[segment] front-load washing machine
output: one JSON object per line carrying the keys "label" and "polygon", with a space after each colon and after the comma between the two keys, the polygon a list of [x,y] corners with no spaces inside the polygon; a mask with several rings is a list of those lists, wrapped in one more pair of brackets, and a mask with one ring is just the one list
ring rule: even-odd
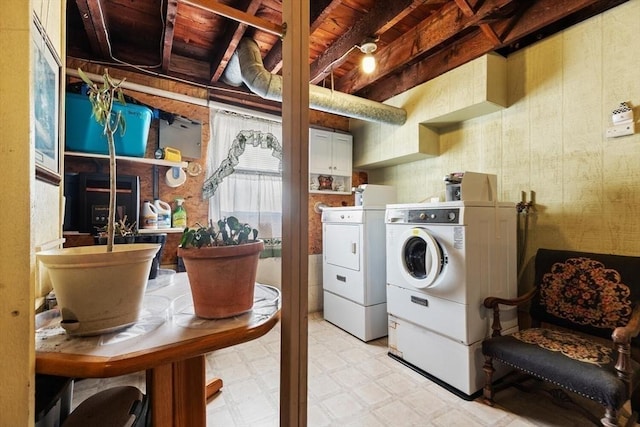
{"label": "front-load washing machine", "polygon": [[[483,360],[481,349],[481,341],[490,335],[491,312],[483,307],[483,301],[487,296],[512,297],[517,296],[516,247],[516,210],[514,204],[507,203],[454,201],[440,203],[387,205],[385,216],[387,251],[387,306],[389,325],[389,354],[394,358],[412,367],[463,398],[470,398],[484,386]],[[517,314],[515,309],[509,309],[503,322],[504,334],[517,330]]]}

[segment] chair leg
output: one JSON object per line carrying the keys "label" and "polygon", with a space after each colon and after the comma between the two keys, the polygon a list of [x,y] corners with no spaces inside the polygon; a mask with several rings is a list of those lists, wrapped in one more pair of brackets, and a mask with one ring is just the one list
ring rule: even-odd
{"label": "chair leg", "polygon": [[492,406],[494,405],[493,396],[493,380],[492,380],[495,370],[492,363],[492,357],[488,356],[485,356],[485,362],[483,366],[483,369],[485,373],[485,385],[483,389],[483,395],[484,401],[487,405]]}
{"label": "chair leg", "polygon": [[614,408],[608,407],[606,407],[605,414],[604,418],[600,419],[603,426],[608,427],[618,427],[617,412]]}

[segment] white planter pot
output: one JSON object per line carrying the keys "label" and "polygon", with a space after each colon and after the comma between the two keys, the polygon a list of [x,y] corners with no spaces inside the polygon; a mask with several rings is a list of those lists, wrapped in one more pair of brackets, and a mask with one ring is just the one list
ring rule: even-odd
{"label": "white planter pot", "polygon": [[115,331],[129,326],[137,321],[142,308],[142,302],[152,261],[160,246],[159,244],[114,244],[114,252],[106,253],[106,246],[100,245],[49,250],[37,253],[38,259],[47,267],[62,316],[61,326],[71,335],[92,335]]}

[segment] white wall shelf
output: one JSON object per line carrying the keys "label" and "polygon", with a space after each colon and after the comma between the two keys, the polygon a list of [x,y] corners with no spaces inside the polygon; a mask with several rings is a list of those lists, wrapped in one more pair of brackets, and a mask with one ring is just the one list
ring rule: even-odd
{"label": "white wall shelf", "polygon": [[[161,159],[136,157],[120,156],[116,155],[116,161],[126,161],[140,163],[163,166],[174,167],[187,168],[188,164],[187,162],[177,162]],[[109,159],[109,155],[81,152],[65,151],[65,156],[81,157],[88,158],[105,159]]]}

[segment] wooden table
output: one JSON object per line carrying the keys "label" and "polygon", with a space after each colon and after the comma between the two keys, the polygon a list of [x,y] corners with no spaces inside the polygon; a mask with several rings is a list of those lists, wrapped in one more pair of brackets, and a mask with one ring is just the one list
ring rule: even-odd
{"label": "wooden table", "polygon": [[208,392],[205,374],[205,355],[212,351],[252,340],[264,335],[275,326],[280,316],[280,293],[278,289],[263,285],[257,285],[253,311],[232,318],[217,320],[198,319],[194,314],[189,285],[186,273],[177,273],[164,283],[149,287],[145,296],[145,308],[138,323],[122,331],[91,337],[69,337],[59,325],[59,317],[55,316],[57,310],[52,310],[36,321],[45,324],[36,330],[36,373],[79,378],[100,378],[117,376],[146,370],[146,392],[150,399],[150,413],[153,426],[196,427],[206,425],[206,395],[216,392],[222,381],[211,381]]}

